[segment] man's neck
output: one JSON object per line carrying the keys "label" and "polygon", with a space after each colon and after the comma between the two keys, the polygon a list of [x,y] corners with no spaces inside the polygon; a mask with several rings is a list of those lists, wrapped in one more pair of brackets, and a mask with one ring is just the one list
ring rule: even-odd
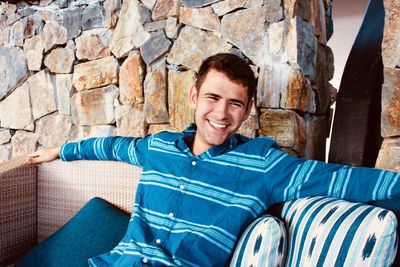
{"label": "man's neck", "polygon": [[207,146],[207,147],[199,145],[202,143],[198,140],[198,136],[196,134],[192,140],[191,139],[190,145],[189,147],[192,153],[196,156],[200,155],[201,154],[210,148],[212,148]]}

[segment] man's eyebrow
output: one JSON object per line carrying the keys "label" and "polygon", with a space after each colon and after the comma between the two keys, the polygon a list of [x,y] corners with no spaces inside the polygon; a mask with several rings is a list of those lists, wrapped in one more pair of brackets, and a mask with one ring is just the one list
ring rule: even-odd
{"label": "man's eyebrow", "polygon": [[245,106],[245,103],[243,101],[236,99],[230,99],[229,101],[234,103],[238,103],[244,106]]}
{"label": "man's eyebrow", "polygon": [[221,96],[217,94],[213,93],[205,93],[206,96],[210,96],[214,97],[221,98]]}

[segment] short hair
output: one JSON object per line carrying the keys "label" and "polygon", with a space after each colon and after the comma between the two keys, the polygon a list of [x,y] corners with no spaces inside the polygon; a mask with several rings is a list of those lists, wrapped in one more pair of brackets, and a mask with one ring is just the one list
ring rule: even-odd
{"label": "short hair", "polygon": [[256,80],[253,72],[248,63],[244,60],[237,56],[233,54],[227,53],[219,53],[209,57],[202,63],[196,76],[196,86],[197,90],[199,90],[205,79],[207,75],[210,70],[215,70],[224,73],[230,80],[243,86],[247,88],[248,102],[252,99],[255,93],[256,87]]}

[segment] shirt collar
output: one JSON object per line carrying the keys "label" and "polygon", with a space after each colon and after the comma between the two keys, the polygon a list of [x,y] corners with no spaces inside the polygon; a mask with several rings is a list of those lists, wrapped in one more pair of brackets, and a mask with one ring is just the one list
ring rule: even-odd
{"label": "shirt collar", "polygon": [[[219,145],[212,147],[206,151],[196,157],[200,158],[198,159],[210,158],[218,156],[227,152],[233,149],[238,146],[238,141],[239,137],[236,133],[235,135],[231,137],[223,143]],[[177,140],[177,147],[186,154],[191,157],[195,157],[190,150],[188,145],[192,140],[196,134],[197,128],[196,124],[192,123],[182,132],[181,138]]]}

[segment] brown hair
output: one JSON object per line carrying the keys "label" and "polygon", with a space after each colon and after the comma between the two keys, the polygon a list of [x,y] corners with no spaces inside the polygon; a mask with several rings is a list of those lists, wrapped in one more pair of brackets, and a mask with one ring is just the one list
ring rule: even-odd
{"label": "brown hair", "polygon": [[246,61],[237,56],[233,54],[225,53],[219,53],[207,58],[201,65],[198,72],[196,76],[196,86],[197,90],[199,90],[206,77],[208,73],[211,69],[224,73],[230,80],[243,86],[247,88],[247,93],[249,101],[251,100],[255,93],[256,87],[256,80],[254,74],[249,65]]}

